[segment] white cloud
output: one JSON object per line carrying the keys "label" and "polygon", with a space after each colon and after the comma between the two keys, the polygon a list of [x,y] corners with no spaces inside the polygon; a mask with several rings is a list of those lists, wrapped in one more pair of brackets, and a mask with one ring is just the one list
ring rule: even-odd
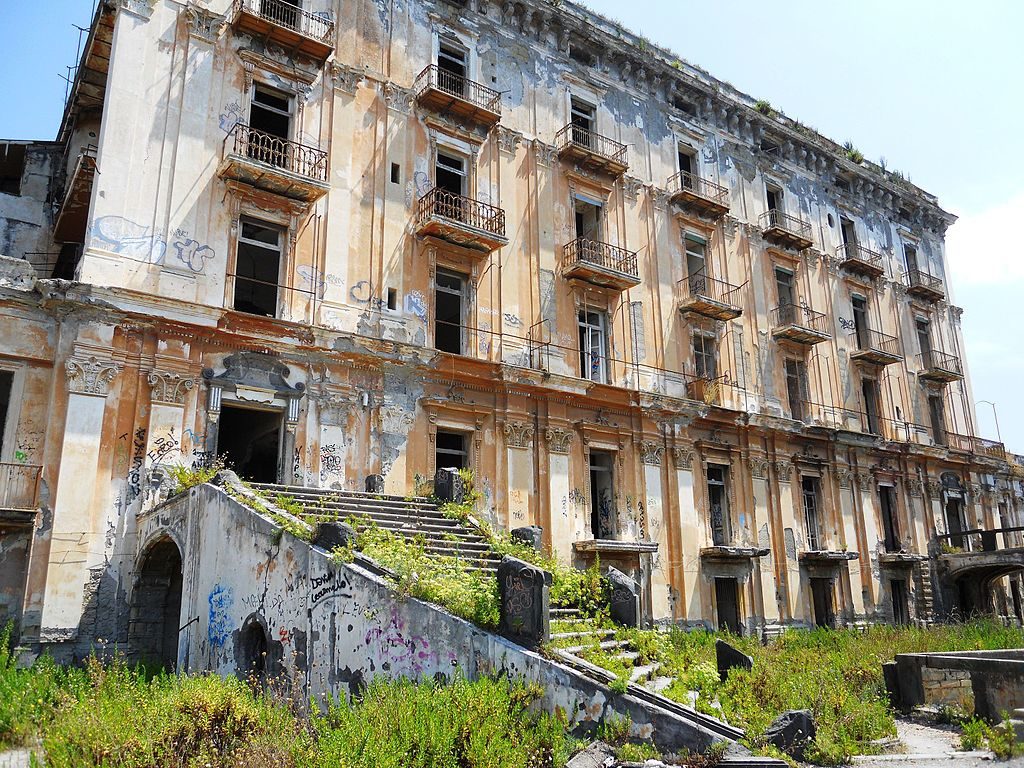
{"label": "white cloud", "polygon": [[987,285],[1007,286],[1012,283],[1024,283],[1024,240],[1021,236],[1020,227],[1024,220],[1024,192],[999,205],[977,214],[962,217],[947,232],[946,249],[954,286]]}

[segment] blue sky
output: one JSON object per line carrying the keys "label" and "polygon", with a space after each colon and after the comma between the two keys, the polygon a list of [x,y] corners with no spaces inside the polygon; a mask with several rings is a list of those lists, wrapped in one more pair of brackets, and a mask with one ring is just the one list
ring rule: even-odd
{"label": "blue sky", "polygon": [[[721,0],[637,0],[588,0],[588,5],[758,99],[767,99],[777,108],[841,142],[850,140],[871,160],[880,158],[938,197],[942,205],[962,218],[947,234],[955,303],[965,308],[964,329],[975,398],[996,401],[1002,437],[1011,449],[1024,454],[1024,411],[1015,398],[1024,381],[1024,167],[1021,127],[1024,123],[1024,3],[1014,0],[860,0],[856,2]],[[6,62],[0,70],[0,138],[54,138],[62,108],[65,84],[59,77],[74,60],[78,33],[71,24],[89,25],[94,0],[50,0],[26,4],[0,0],[0,39]],[[978,432],[985,437],[997,436],[990,405],[978,405]]]}

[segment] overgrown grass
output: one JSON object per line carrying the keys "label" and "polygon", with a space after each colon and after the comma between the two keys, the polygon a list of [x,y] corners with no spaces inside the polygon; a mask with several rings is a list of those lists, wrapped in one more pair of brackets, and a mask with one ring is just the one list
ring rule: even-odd
{"label": "overgrown grass", "polygon": [[[825,765],[839,765],[858,754],[869,754],[876,749],[872,742],[895,735],[895,721],[887,700],[881,666],[899,653],[1024,647],[1024,632],[990,621],[924,628],[876,626],[864,631],[790,630],[764,647],[756,638],[741,638],[705,632],[618,630],[614,638],[629,642],[628,649],[641,655],[634,661],[615,658],[616,651],[601,651],[596,637],[586,642],[582,657],[624,679],[635,665],[661,662],[659,674],[677,678],[663,694],[688,705],[696,692],[695,707],[705,713],[726,718],[731,723],[747,730],[749,746],[758,747],[757,738],[778,714],[789,709],[810,709],[815,717],[819,732],[808,753],[809,758]],[[713,642],[720,636],[754,658],[753,671],[734,670],[724,682],[718,679]],[[995,751],[1008,752],[1006,729],[979,725],[967,740],[986,743]],[[582,643],[575,639],[557,643],[563,645]]]}
{"label": "overgrown grass", "polygon": [[339,702],[306,720],[291,705],[236,679],[213,676],[149,676],[120,662],[104,665],[92,658],[84,668],[60,668],[45,660],[28,669],[16,669],[5,650],[0,662],[0,747],[41,745],[48,767],[189,768],[325,767],[366,768],[497,766],[516,768],[561,768],[577,745],[568,735],[563,720],[533,711],[540,689],[506,680],[455,681],[449,684],[374,681],[356,703]]}

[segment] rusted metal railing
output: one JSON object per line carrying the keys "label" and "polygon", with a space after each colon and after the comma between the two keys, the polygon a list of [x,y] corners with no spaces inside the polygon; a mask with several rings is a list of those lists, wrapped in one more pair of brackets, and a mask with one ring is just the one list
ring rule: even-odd
{"label": "rusted metal railing", "polygon": [[639,279],[637,253],[605,243],[582,238],[578,238],[563,246],[564,264],[566,268],[581,262],[594,265],[625,274],[634,278]]}
{"label": "rusted metal railing", "polygon": [[601,135],[586,127],[575,124],[569,124],[557,133],[555,139],[556,148],[559,152],[570,146],[576,147],[623,165],[627,165],[627,149],[626,145]]}
{"label": "rusted metal railing", "polygon": [[237,123],[226,136],[225,143],[230,146],[233,153],[274,166],[315,181],[324,182],[328,181],[328,157],[325,151],[265,133],[255,129],[243,123]]}
{"label": "rusted metal railing", "polygon": [[904,275],[904,279],[907,286],[911,288],[919,288],[940,293],[944,293],[943,282],[941,278],[934,276],[920,270],[909,270]]}
{"label": "rusted metal railing", "polygon": [[919,358],[922,369],[928,369],[947,373],[956,376],[962,376],[963,372],[960,359],[954,355],[947,353],[933,350],[922,353]]}
{"label": "rusted metal railing", "polygon": [[686,172],[680,172],[671,177],[668,182],[668,187],[671,192],[679,191],[689,191],[699,196],[724,206],[728,206],[728,196],[729,192],[727,188],[702,178],[694,173]]}
{"label": "rusted metal railing", "polygon": [[286,0],[235,0],[234,6],[237,13],[242,11],[291,30],[306,37],[325,43],[331,43],[334,30],[334,23],[331,19],[304,10]]}
{"label": "rusted metal railing", "polygon": [[814,311],[809,308],[794,304],[783,304],[771,310],[770,316],[772,327],[795,326],[823,333],[828,333],[827,322],[827,316],[823,313]]}
{"label": "rusted metal railing", "polygon": [[38,491],[42,467],[35,465],[12,463],[0,463],[0,509],[33,510],[38,506]]}
{"label": "rusted metal railing", "polygon": [[898,338],[873,329],[858,329],[856,332],[856,339],[859,350],[868,351],[874,350],[891,355],[901,356],[900,344]]}
{"label": "rusted metal railing", "polygon": [[848,262],[859,262],[879,271],[884,271],[883,259],[882,254],[854,243],[847,243],[837,247],[836,251],[836,255],[843,263]]}
{"label": "rusted metal railing", "polygon": [[704,298],[725,304],[737,304],[738,296],[741,286],[736,286],[724,281],[708,277],[703,270],[683,279],[678,282],[681,298]]}
{"label": "rusted metal railing", "polygon": [[762,229],[780,229],[790,234],[807,240],[811,239],[811,226],[799,218],[782,212],[776,209],[765,211],[759,218],[759,224]]}
{"label": "rusted metal railing", "polygon": [[505,237],[505,211],[501,208],[435,187],[418,201],[416,225],[420,226],[432,217],[438,217],[487,232],[500,237]]}
{"label": "rusted metal railing", "polygon": [[443,69],[435,64],[427,67],[419,74],[414,85],[414,90],[418,96],[428,89],[434,89],[472,104],[481,109],[500,114],[501,106],[501,93],[477,82],[470,80],[463,75]]}

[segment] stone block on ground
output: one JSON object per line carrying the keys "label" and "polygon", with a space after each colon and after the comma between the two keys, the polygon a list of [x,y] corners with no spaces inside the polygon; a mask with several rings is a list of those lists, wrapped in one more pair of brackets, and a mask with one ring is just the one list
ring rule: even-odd
{"label": "stone block on ground", "polygon": [[783,752],[798,760],[803,760],[805,747],[812,742],[816,734],[816,726],[810,710],[792,710],[783,713],[773,721],[763,735],[763,741],[776,747]]}
{"label": "stone block on ground", "polygon": [[338,522],[322,522],[316,525],[312,544],[330,552],[337,548],[350,546],[354,543],[356,536],[354,529],[346,523]]}
{"label": "stone block on ground", "polygon": [[440,468],[435,472],[434,491],[435,497],[442,503],[452,502],[457,504],[463,502],[465,498],[465,489],[463,480],[456,468]]}
{"label": "stone block on ground", "polygon": [[621,625],[635,628],[640,626],[640,613],[639,590],[637,583],[627,575],[612,567],[608,567],[604,575],[611,587],[610,602],[610,614],[612,620]]}
{"label": "stone block on ground", "polygon": [[373,494],[383,494],[385,485],[384,478],[381,474],[372,474],[365,477],[365,492]]}
{"label": "stone block on ground", "polygon": [[550,620],[549,593],[552,575],[526,562],[506,555],[499,565],[497,571],[500,599],[500,634],[524,646],[535,646],[550,639]]}
{"label": "stone block on ground", "polygon": [[513,529],[510,533],[511,538],[515,541],[530,547],[536,551],[540,552],[542,548],[542,540],[543,528],[536,526],[527,526]]}
{"label": "stone block on ground", "polygon": [[598,741],[591,744],[572,758],[566,764],[566,768],[609,768],[616,764],[615,754],[613,748],[604,742]]}
{"label": "stone block on ground", "polygon": [[751,670],[753,666],[753,659],[719,638],[715,643],[717,668],[719,676],[722,681],[726,680],[731,670],[737,668]]}

